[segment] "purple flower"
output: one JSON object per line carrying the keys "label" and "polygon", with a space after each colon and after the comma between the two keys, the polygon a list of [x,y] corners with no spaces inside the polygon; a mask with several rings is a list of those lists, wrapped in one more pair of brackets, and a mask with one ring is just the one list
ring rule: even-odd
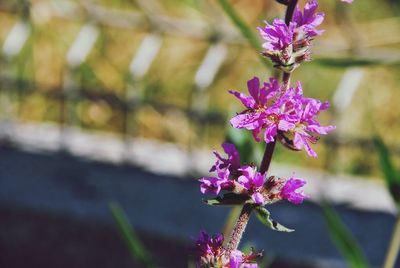
{"label": "purple flower", "polygon": [[248,255],[244,255],[241,251],[237,250],[236,250],[231,253],[229,260],[229,268],[259,268],[258,264],[254,262],[256,260],[254,259],[258,259],[262,258],[262,253],[256,253],[252,252]]}
{"label": "purple flower", "polygon": [[224,238],[222,234],[217,234],[212,236],[209,236],[207,232],[203,230],[202,232],[201,230],[198,238],[195,242],[195,246],[199,251],[202,255],[220,253]]}
{"label": "purple flower", "polygon": [[293,43],[293,39],[294,31],[296,26],[294,23],[290,23],[289,26],[281,19],[275,19],[271,25],[265,21],[266,26],[264,28],[260,27],[257,28],[262,38],[267,42],[263,43],[263,48],[269,51],[280,51],[286,48]]}
{"label": "purple flower", "polygon": [[201,193],[206,194],[218,194],[221,190],[221,185],[223,181],[218,178],[212,177],[205,177],[199,180],[201,182],[200,189]]}
{"label": "purple flower", "polygon": [[244,263],[241,268],[259,268],[258,264],[256,263]]}
{"label": "purple flower", "polygon": [[322,127],[315,117],[321,112],[329,108],[329,103],[310,98],[303,97],[302,92],[303,92],[301,83],[298,80],[296,89],[291,88],[287,93],[292,97],[289,97],[285,104],[285,109],[283,118],[285,118],[283,123],[279,123],[279,130],[292,134],[294,136],[293,140],[293,144],[296,149],[300,150],[304,148],[309,156],[316,158],[318,156],[308,143],[316,143],[319,139],[313,135],[313,133],[325,135],[336,127],[331,125]]}
{"label": "purple flower", "polygon": [[271,78],[269,83],[264,83],[264,87],[260,87],[259,79],[256,77],[248,82],[250,97],[238,92],[229,91],[235,96],[245,105],[246,110],[237,115],[230,120],[233,127],[251,130],[256,141],[260,141],[259,134],[264,130],[264,141],[267,143],[274,141],[278,133],[292,142],[292,149],[300,150],[304,148],[309,155],[316,158],[317,156],[310,146],[309,143],[316,143],[318,139],[315,134],[325,134],[336,128],[333,126],[321,126],[316,118],[320,112],[325,110],[329,107],[329,103],[309,98],[304,98],[301,83],[297,81],[297,86],[282,92],[280,85],[276,80]]}
{"label": "purple flower", "polygon": [[224,241],[224,238],[222,234],[217,234],[212,237],[208,235],[206,231],[201,231],[197,240],[195,238],[195,244],[192,251],[195,256],[198,267],[202,267],[206,264],[210,264],[217,260],[222,256],[223,250],[222,246]]}
{"label": "purple flower", "polygon": [[294,137],[293,141],[294,145],[297,149],[305,149],[309,156],[316,158],[318,156],[308,143],[310,142],[314,144],[318,141],[318,138],[313,135],[313,133],[326,135],[330,131],[335,129],[336,127],[332,125],[326,126],[321,126],[315,118],[318,113],[326,109],[325,107],[328,107],[328,103],[322,103],[319,101],[313,99],[309,99],[308,103],[306,103],[303,111],[299,121],[294,131]]}
{"label": "purple flower", "polygon": [[323,12],[319,12],[315,13],[315,12],[318,7],[318,2],[315,0],[310,0],[305,4],[303,14],[297,5],[293,15],[293,22],[296,23],[298,34],[301,30],[307,37],[312,37],[320,35],[325,31],[315,29],[323,22],[325,14]]}
{"label": "purple flower", "polygon": [[293,15],[293,19],[287,26],[283,20],[275,19],[271,25],[266,22],[266,27],[258,27],[258,30],[261,36],[265,41],[263,45],[264,50],[263,55],[271,59],[274,64],[274,66],[286,72],[290,72],[299,66],[301,62],[311,60],[310,47],[313,37],[321,35],[324,31],[316,29],[324,21],[324,13],[316,11],[318,4],[316,0],[309,0],[304,7],[303,13],[297,5]]}
{"label": "purple flower", "polygon": [[237,249],[233,251],[230,256],[226,256],[225,248],[224,250],[223,246],[224,238],[222,234],[217,234],[211,237],[205,231],[201,231],[197,239],[193,239],[195,244],[192,250],[193,254],[196,259],[196,267],[213,267],[236,268],[260,268],[255,262],[262,258],[262,253],[253,251],[246,255]]}
{"label": "purple flower", "polygon": [[243,261],[243,254],[242,252],[238,250],[234,250],[231,254],[229,260],[229,268],[239,268]]}
{"label": "purple flower", "polygon": [[230,172],[229,169],[225,169],[227,170],[222,170],[218,171],[217,175],[219,176],[215,177],[204,177],[199,180],[201,183],[200,187],[200,191],[204,194],[219,194],[220,191],[225,189],[229,189],[231,187],[232,183],[229,179]]}
{"label": "purple flower", "polygon": [[254,138],[258,141],[260,141],[259,136],[260,132],[265,129],[264,138],[268,143],[274,140],[274,136],[277,134],[276,119],[273,115],[279,111],[279,107],[276,105],[271,105],[269,104],[274,96],[281,90],[280,86],[276,79],[271,78],[269,83],[264,83],[263,87],[260,87],[260,82],[258,77],[255,77],[248,81],[247,85],[250,96],[234,91],[228,91],[242,102],[247,109],[230,120],[231,125],[236,128],[245,128],[252,131]]}
{"label": "purple flower", "polygon": [[262,204],[266,201],[265,200],[263,196],[259,191],[263,185],[265,181],[265,177],[259,172],[257,172],[255,168],[248,166],[246,166],[241,168],[238,170],[242,171],[242,175],[238,178],[238,183],[251,194],[251,197],[256,204]]}
{"label": "purple flower", "polygon": [[228,143],[224,143],[223,142],[222,147],[225,153],[227,154],[228,158],[223,158],[215,149],[214,154],[216,156],[217,160],[213,166],[211,167],[210,172],[213,172],[219,170],[223,170],[227,168],[229,168],[231,172],[237,170],[240,166],[240,156],[234,144]]}
{"label": "purple flower", "polygon": [[286,199],[290,202],[294,203],[295,204],[299,204],[303,202],[303,201],[306,197],[302,191],[300,192],[296,192],[299,188],[303,187],[306,183],[304,180],[297,178],[290,178],[285,184],[282,189],[280,194],[282,199]]}
{"label": "purple flower", "polygon": [[233,188],[234,184],[230,177],[231,175],[236,176],[240,167],[240,157],[239,153],[234,145],[230,143],[225,143],[221,145],[228,157],[224,158],[216,151],[213,152],[217,159],[213,166],[211,167],[210,172],[216,172],[218,176],[214,177],[204,177],[199,180],[201,183],[200,187],[200,191],[204,194],[219,194],[221,190],[228,190]]}

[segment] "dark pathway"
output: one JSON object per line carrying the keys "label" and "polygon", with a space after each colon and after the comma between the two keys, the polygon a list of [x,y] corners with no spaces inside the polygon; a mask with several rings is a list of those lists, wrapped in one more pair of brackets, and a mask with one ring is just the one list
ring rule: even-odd
{"label": "dark pathway", "polygon": [[[55,267],[59,268],[66,267],[140,267],[132,263],[127,252],[114,227],[108,206],[110,201],[118,201],[129,216],[136,229],[162,266],[167,267],[186,267],[187,260],[184,249],[189,242],[189,237],[197,234],[201,228],[215,233],[221,228],[229,209],[209,207],[202,204],[197,182],[193,180],[182,181],[173,177],[156,175],[131,167],[89,162],[62,154],[53,154],[49,155],[24,152],[7,147],[0,147],[0,267]],[[266,229],[252,218],[243,243],[250,243],[270,254],[274,254],[283,260],[292,260],[296,263],[314,261],[320,264],[327,260],[329,264],[324,267],[340,267],[341,257],[331,242],[327,234],[320,209],[316,205],[309,203],[297,206],[286,203],[281,203],[271,207],[273,217],[289,227],[295,228],[297,232],[290,234],[276,233]],[[381,213],[355,211],[339,205],[337,208],[345,222],[354,232],[372,263],[377,266],[381,264],[394,222],[394,216]]]}

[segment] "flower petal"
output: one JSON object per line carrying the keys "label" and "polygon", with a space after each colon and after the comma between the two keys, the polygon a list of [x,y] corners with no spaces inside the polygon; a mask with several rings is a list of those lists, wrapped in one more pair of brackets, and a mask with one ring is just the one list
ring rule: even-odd
{"label": "flower petal", "polygon": [[228,92],[233,95],[240,100],[245,107],[250,108],[254,108],[256,106],[256,102],[253,98],[246,95],[242,93],[235,91],[233,91],[229,90]]}
{"label": "flower petal", "polygon": [[265,200],[261,193],[255,192],[257,193],[252,194],[251,197],[254,202],[259,205],[260,205],[264,204]]}
{"label": "flower petal", "polygon": [[259,103],[259,96],[260,86],[260,82],[258,77],[254,77],[254,78],[248,81],[247,84],[248,90],[250,94],[253,98],[256,103]]}

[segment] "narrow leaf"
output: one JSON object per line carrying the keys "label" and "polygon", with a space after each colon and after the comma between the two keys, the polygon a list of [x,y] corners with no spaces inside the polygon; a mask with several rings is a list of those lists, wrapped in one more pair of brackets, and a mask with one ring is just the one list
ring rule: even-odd
{"label": "narrow leaf", "polygon": [[123,211],[118,204],[114,203],[110,203],[109,205],[113,217],[117,226],[119,232],[125,241],[133,258],[141,263],[146,267],[156,267],[151,259],[150,255],[144,247],[132,228],[131,227],[127,217]]}
{"label": "narrow leaf", "polygon": [[[260,52],[262,50],[260,45],[261,43],[259,39],[252,29],[247,25],[227,0],[219,0],[218,2],[223,9],[224,11],[231,20],[240,31],[243,36],[248,42],[255,50]],[[266,59],[261,57],[260,58],[265,66],[269,68],[273,65]]]}
{"label": "narrow leaf", "polygon": [[375,136],[374,140],[374,144],[378,151],[381,168],[387,185],[392,196],[392,197],[400,208],[400,175],[395,168],[390,157],[389,151],[387,147],[384,143],[381,138]]}
{"label": "narrow leaf", "polygon": [[249,197],[245,195],[241,195],[232,193],[228,193],[221,196],[215,197],[217,198],[203,200],[203,202],[204,202],[209,205],[215,205],[217,206],[226,205],[230,206],[235,205],[241,205],[245,203],[249,198]]}
{"label": "narrow leaf", "polygon": [[333,209],[327,205],[323,205],[323,212],[325,219],[330,235],[332,239],[347,261],[350,268],[364,268],[369,267],[367,260],[359,245],[353,235],[346,227],[342,222],[339,217]]}
{"label": "narrow leaf", "polygon": [[263,224],[272,229],[276,231],[283,232],[293,232],[294,230],[286,227],[271,219],[270,217],[270,213],[266,208],[258,206],[255,210],[257,217]]}

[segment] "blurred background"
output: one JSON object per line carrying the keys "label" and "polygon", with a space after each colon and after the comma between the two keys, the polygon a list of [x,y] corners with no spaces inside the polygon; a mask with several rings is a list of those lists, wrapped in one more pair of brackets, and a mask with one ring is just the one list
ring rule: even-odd
{"label": "blurred background", "polygon": [[[196,0],[1,0],[0,8],[0,267],[7,267],[94,267],[143,267],[147,265],[132,257],[118,231],[118,216],[125,214],[157,267],[187,267],[190,236],[196,236],[200,228],[218,233],[229,221],[230,209],[207,207],[202,203],[196,179],[206,174],[213,160],[211,150],[218,149],[225,139],[236,143],[247,161],[259,163],[264,144],[255,144],[246,132],[229,129],[228,119],[243,108],[225,91],[229,89],[247,91],[245,82],[255,75],[266,79],[275,71],[259,57],[259,53],[243,35],[244,28],[236,28],[224,3],[228,3],[254,34],[258,25],[284,15],[284,7],[271,0],[234,0],[230,1]],[[294,173],[310,181],[306,189],[311,199],[300,207],[280,203],[270,209],[275,219],[297,230],[294,234],[277,234],[265,229],[257,221],[251,222],[244,242],[265,250],[270,267],[346,267],[346,258],[340,253],[319,204],[324,201],[332,202],[348,229],[354,236],[372,267],[381,267],[391,238],[397,210],[386,187],[373,137],[379,136],[386,145],[394,166],[399,166],[400,101],[400,2],[395,0],[355,0],[351,6],[336,0],[320,0],[320,7],[327,15],[323,27],[327,31],[314,42],[313,59],[294,72],[293,81],[301,80],[306,96],[331,101],[331,108],[320,117],[321,123],[337,125],[337,129],[314,146],[320,158],[312,159],[303,152],[294,153],[278,145],[272,163],[273,172],[284,177]]]}

